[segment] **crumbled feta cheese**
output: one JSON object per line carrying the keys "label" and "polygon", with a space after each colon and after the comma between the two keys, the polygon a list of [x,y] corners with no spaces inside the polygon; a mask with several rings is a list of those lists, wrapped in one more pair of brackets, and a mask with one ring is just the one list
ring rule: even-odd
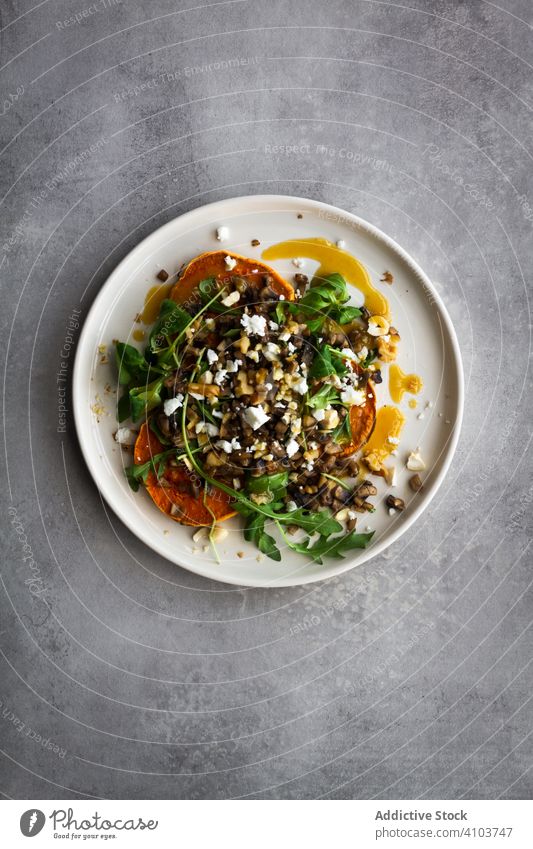
{"label": "crumbled feta cheese", "polygon": [[[233,291],[220,302],[226,307],[230,307],[237,303],[240,299],[240,293],[237,291]],[[226,265],[228,259],[231,259],[228,257],[226,257]],[[237,264],[235,260],[231,261]],[[232,269],[235,266],[231,266]]]}
{"label": "crumbled feta cheese", "polygon": [[195,434],[205,433],[209,436],[217,436],[219,433],[219,428],[215,425],[208,422],[202,421],[198,421],[195,426]]}
{"label": "crumbled feta cheese", "polygon": [[417,419],[419,420],[423,420],[425,417],[424,413],[422,412],[421,412],[417,415]]}
{"label": "crumbled feta cheese", "polygon": [[[237,260],[230,256],[225,256],[225,265],[227,270],[233,270],[237,264]],[[233,301],[234,304],[237,301]]]}
{"label": "crumbled feta cheese", "polygon": [[213,350],[212,349],[208,349],[206,354],[208,362],[211,365],[218,361],[219,358],[217,353]]}
{"label": "crumbled feta cheese", "polygon": [[336,246],[340,249],[345,249],[346,245],[345,241],[342,239],[338,239],[336,242]]}
{"label": "crumbled feta cheese", "polygon": [[268,361],[271,362],[278,360],[281,351],[280,346],[272,342],[268,342],[263,350],[263,354]]}
{"label": "crumbled feta cheese", "polygon": [[137,433],[126,427],[119,427],[115,434],[115,440],[118,444],[123,445],[131,445],[135,443],[137,437]]}
{"label": "crumbled feta cheese", "polygon": [[269,391],[273,389],[273,384],[268,382],[266,383],[265,384],[265,388]]}
{"label": "crumbled feta cheese", "polygon": [[227,240],[229,236],[229,228],[226,226],[221,226],[217,228],[216,232],[216,236],[217,240],[222,242],[223,241]]}
{"label": "crumbled feta cheese", "polygon": [[207,318],[206,317],[205,322],[206,327],[210,330],[214,329],[215,325],[215,320],[212,318]]}
{"label": "crumbled feta cheese", "polygon": [[184,398],[183,394],[179,393],[176,397],[169,399],[165,400],[163,406],[164,413],[167,417],[173,414],[178,408],[182,407]]}
{"label": "crumbled feta cheese", "polygon": [[271,320],[269,322],[269,328],[274,331],[278,330],[279,329],[279,325],[275,322]]}
{"label": "crumbled feta cheese", "polygon": [[222,419],[223,417],[223,413],[220,411],[216,410],[212,410],[212,415],[217,418]]}
{"label": "crumbled feta cheese", "polygon": [[410,453],[406,463],[406,466],[408,470],[417,472],[425,470],[426,466],[418,448],[416,450]]}
{"label": "crumbled feta cheese", "polygon": [[341,398],[342,402],[357,406],[364,406],[366,402],[366,394],[364,390],[356,389],[352,387],[347,387],[341,394]]}
{"label": "crumbled feta cheese", "polygon": [[243,414],[245,420],[252,428],[255,431],[272,418],[266,414],[261,406],[255,407],[248,407]]}
{"label": "crumbled feta cheese", "polygon": [[298,508],[296,503],[292,500],[291,500],[285,505],[286,507],[286,511],[289,512],[293,512],[297,510]]}
{"label": "crumbled feta cheese", "polygon": [[363,362],[367,357],[369,352],[368,353],[368,348],[365,346],[362,347],[357,356],[359,361],[359,362]]}
{"label": "crumbled feta cheese", "polygon": [[217,386],[221,386],[227,377],[227,369],[223,368],[219,368],[215,374],[214,378],[214,382]]}
{"label": "crumbled feta cheese", "polygon": [[290,439],[285,445],[287,456],[290,458],[299,451],[299,446],[298,442],[294,439]]}
{"label": "crumbled feta cheese", "polygon": [[323,409],[317,409],[312,412],[312,416],[314,417],[317,422],[323,421],[325,417],[325,410]]}
{"label": "crumbled feta cheese", "polygon": [[289,353],[293,354],[296,350],[296,349],[295,345],[291,342],[289,341],[287,346]]}
{"label": "crumbled feta cheese", "polygon": [[306,465],[307,472],[308,471],[312,471],[314,468],[314,463],[313,461],[309,461]]}
{"label": "crumbled feta cheese", "polygon": [[388,436],[387,440],[389,444],[398,445],[400,441],[400,440],[398,437]]}
{"label": "crumbled feta cheese", "polygon": [[390,517],[396,515],[396,510],[393,508],[389,508],[388,512]]}
{"label": "crumbled feta cheese", "polygon": [[301,258],[295,258],[292,260],[292,264],[296,267],[299,268],[303,267],[304,263],[304,260]]}
{"label": "crumbled feta cheese", "polygon": [[215,446],[222,449],[226,453],[230,454],[235,450],[241,450],[241,445],[237,438],[233,437],[231,441],[225,440],[220,440],[215,443]]}
{"label": "crumbled feta cheese", "polygon": [[248,358],[257,363],[259,360],[259,352],[255,350],[253,350],[246,355]]}
{"label": "crumbled feta cheese", "polygon": [[347,359],[355,361],[358,360],[358,356],[352,349],[348,348],[344,348],[343,350],[342,348],[341,354]]}
{"label": "crumbled feta cheese", "polygon": [[283,342],[287,341],[289,340],[291,335],[289,331],[285,330],[283,332],[279,334],[279,340]]}
{"label": "crumbled feta cheese", "polygon": [[279,300],[282,301],[286,300],[285,299],[285,296],[282,294],[279,295]]}
{"label": "crumbled feta cheese", "polygon": [[242,360],[237,359],[236,360],[227,362],[226,365],[226,369],[227,373],[231,373],[230,374],[238,372],[239,368],[242,364]]}
{"label": "crumbled feta cheese", "polygon": [[305,377],[301,377],[292,384],[292,389],[296,392],[301,395],[305,394],[308,390],[308,385],[307,381]]}
{"label": "crumbled feta cheese", "polygon": [[266,329],[266,320],[263,316],[255,315],[249,316],[251,315],[244,314],[241,318],[241,324],[247,336],[254,335],[264,336]]}

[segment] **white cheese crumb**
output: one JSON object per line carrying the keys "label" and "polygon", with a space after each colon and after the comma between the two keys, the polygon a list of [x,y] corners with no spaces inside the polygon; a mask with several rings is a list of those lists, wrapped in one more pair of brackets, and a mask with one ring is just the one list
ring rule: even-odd
{"label": "white cheese crumb", "polygon": [[226,453],[230,454],[235,450],[241,450],[241,445],[237,438],[233,437],[231,441],[225,440],[220,440],[215,443],[215,446],[222,449]]}
{"label": "white cheese crumb", "polygon": [[[240,293],[237,291],[233,291],[220,302],[226,307],[230,307],[237,303],[240,299]],[[228,257],[226,257],[226,264],[228,259],[231,259]],[[232,261],[236,264],[234,260]]]}
{"label": "white cheese crumb", "polygon": [[226,226],[219,226],[216,231],[216,236],[217,240],[222,242],[227,240],[229,236],[229,228]]}
{"label": "white cheese crumb", "polygon": [[115,440],[118,444],[123,445],[131,445],[135,443],[137,435],[137,433],[126,427],[119,427],[115,434]]}
{"label": "white cheese crumb", "polygon": [[352,349],[348,348],[345,348],[341,350],[341,352],[342,356],[347,359],[356,361],[357,359],[358,361],[358,356]]}
{"label": "white cheese crumb", "polygon": [[396,515],[396,510],[393,508],[389,508],[388,512],[390,517]]}
{"label": "white cheese crumb", "polygon": [[252,428],[255,431],[272,418],[266,414],[261,406],[256,407],[250,407],[245,410],[244,415],[245,420]]}
{"label": "white cheese crumb", "polygon": [[397,445],[399,444],[400,440],[398,437],[388,436],[387,440],[390,444]]}
{"label": "white cheese crumb", "polygon": [[296,349],[295,345],[291,342],[289,341],[287,346],[289,353],[293,354],[296,350]]}
{"label": "white cheese crumb", "polygon": [[336,241],[336,246],[340,249],[345,249],[346,245],[346,242],[342,239],[340,239]]}
{"label": "white cheese crumb", "polygon": [[294,439],[292,439],[287,442],[285,447],[286,449],[287,456],[290,458],[299,451],[299,443]]}
{"label": "white cheese crumb", "polygon": [[289,340],[291,335],[289,331],[285,330],[283,332],[279,334],[279,340],[284,342]]}
{"label": "white cheese crumb", "polygon": [[418,447],[415,451],[411,452],[407,460],[406,465],[407,469],[411,471],[416,471],[416,472],[425,470],[426,466],[425,462],[421,456]]}
{"label": "white cheese crumb", "polygon": [[279,295],[279,300],[282,301],[286,300],[285,299],[285,296],[282,294]]}
{"label": "white cheese crumb", "polygon": [[425,417],[424,413],[422,412],[421,412],[417,415],[417,419],[420,420],[424,419]]}
{"label": "white cheese crumb", "polygon": [[263,351],[263,354],[268,361],[272,362],[279,359],[279,355],[281,350],[279,345],[269,341]]}
{"label": "white cheese crumb", "polygon": [[292,500],[286,503],[286,511],[289,512],[293,512],[297,510],[297,504]]}
{"label": "white cheese crumb", "polygon": [[237,260],[232,257],[228,255],[229,256],[225,256],[225,265],[227,270],[233,270],[237,264]]}
{"label": "white cheese crumb", "polygon": [[215,425],[205,421],[201,421],[196,423],[195,428],[195,434],[205,433],[209,436],[217,436],[219,433],[219,428]]}
{"label": "white cheese crumb", "polygon": [[292,260],[292,264],[296,267],[299,268],[303,267],[304,263],[304,260],[300,258],[295,258]]}
{"label": "white cheese crumb", "polygon": [[312,412],[312,416],[316,419],[315,420],[319,422],[324,420],[325,416],[325,410],[323,409],[317,409]]}
{"label": "white cheese crumb", "polygon": [[305,377],[301,377],[292,384],[292,389],[296,392],[301,395],[305,394],[308,390],[308,385],[307,381]]}
{"label": "white cheese crumb", "polygon": [[245,313],[241,318],[241,324],[247,336],[254,335],[264,336],[266,329],[266,320],[263,316],[255,315],[250,316]]}
{"label": "white cheese crumb", "polygon": [[279,328],[279,324],[271,320],[269,322],[269,328],[274,331],[278,330]]}
{"label": "white cheese crumb", "polygon": [[248,358],[257,363],[259,360],[259,355],[258,351],[254,350],[245,355],[248,357]]}
{"label": "white cheese crumb", "polygon": [[221,386],[227,376],[227,370],[224,368],[219,368],[214,377],[214,383],[219,386]]}
{"label": "white cheese crumb", "polygon": [[216,362],[217,362],[219,358],[217,353],[211,349],[208,349],[206,354],[208,362],[211,365]]}
{"label": "white cheese crumb", "polygon": [[358,358],[359,362],[363,362],[367,357],[369,352],[368,353],[368,348],[364,345],[358,353]]}
{"label": "white cheese crumb", "polygon": [[163,409],[166,416],[172,415],[178,408],[182,407],[184,398],[183,394],[179,393],[175,398],[168,399],[164,401]]}
{"label": "white cheese crumb", "polygon": [[345,403],[351,404],[357,406],[364,406],[366,402],[366,394],[363,390],[359,390],[352,387],[347,387],[341,394],[341,400]]}

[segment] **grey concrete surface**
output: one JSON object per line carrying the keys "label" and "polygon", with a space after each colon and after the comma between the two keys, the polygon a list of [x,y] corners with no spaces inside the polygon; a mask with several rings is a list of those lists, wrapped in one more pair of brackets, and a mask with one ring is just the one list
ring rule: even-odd
{"label": "grey concrete surface", "polygon": [[[532,7],[526,0],[378,2],[374,0],[235,0],[231,2],[4,0],[1,13],[1,241],[4,430],[0,655],[0,793],[12,798],[496,798],[530,798],[533,785],[531,734],[531,483],[530,287],[533,202],[531,191]],[[467,405],[460,445],[446,483],[422,520],[384,555],[339,579],[306,588],[255,592],[207,582],[160,559],[130,534],[102,503],[81,458],[69,413],[65,433],[58,433],[57,373],[72,311],[81,309],[81,321],[111,269],[145,234],[184,211],[223,197],[266,192],[311,196],[356,212],[394,237],[424,266],[442,293],[460,337],[467,382]],[[274,144],[299,146],[297,153],[272,153]]]}

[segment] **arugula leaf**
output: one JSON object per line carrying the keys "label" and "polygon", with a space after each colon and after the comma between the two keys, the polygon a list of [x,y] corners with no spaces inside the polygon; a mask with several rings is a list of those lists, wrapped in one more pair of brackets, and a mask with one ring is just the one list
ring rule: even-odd
{"label": "arugula leaf", "polygon": [[272,492],[277,494],[280,489],[284,489],[288,483],[289,476],[288,472],[284,471],[270,475],[263,475],[259,477],[255,477],[249,476],[247,480],[247,491],[251,493],[256,493]]}
{"label": "arugula leaf", "polygon": [[[341,357],[340,352],[333,349],[329,346],[325,346],[317,351],[310,369],[309,370],[309,376],[313,378],[320,379],[333,374],[344,375],[347,370]],[[335,359],[331,356],[335,354]]]}
{"label": "arugula leaf", "polygon": [[338,403],[339,399],[339,394],[337,389],[333,386],[329,384],[323,384],[314,395],[309,398],[306,403],[309,408],[318,410],[326,408],[330,403]]}
{"label": "arugula leaf", "polygon": [[274,310],[274,313],[276,318],[276,322],[280,325],[284,323],[285,317],[285,306],[289,306],[291,302],[278,301]]}
{"label": "arugula leaf", "polygon": [[309,377],[318,379],[329,376],[335,372],[330,350],[327,346],[322,349],[319,349],[313,360],[312,364],[309,370]]}
{"label": "arugula leaf", "polygon": [[182,309],[175,301],[168,299],[164,299],[161,304],[159,316],[150,333],[149,340],[149,350],[154,352],[161,348],[165,339],[170,336],[183,331],[187,326],[193,320],[189,313]]}
{"label": "arugula leaf", "polygon": [[[246,525],[243,533],[246,540],[253,543],[258,547],[260,551],[276,561],[281,561],[281,553],[278,548],[275,539],[265,531],[265,525],[266,517],[259,513],[253,513],[250,511],[248,516]],[[239,512],[243,512],[242,507]]]}
{"label": "arugula leaf", "polygon": [[120,384],[125,385],[130,383],[134,380],[138,383],[142,382],[143,377],[147,374],[149,366],[144,357],[135,347],[125,343],[117,342],[115,348],[115,356],[118,372],[118,379]]}
{"label": "arugula leaf", "polygon": [[138,491],[141,482],[145,485],[150,472],[154,472],[158,478],[161,476],[166,466],[166,461],[168,457],[176,454],[176,449],[171,449],[153,456],[146,462],[142,464],[135,464],[126,468],[125,473],[129,484],[133,491]]}
{"label": "arugula leaf", "polygon": [[130,389],[129,394],[131,417],[133,422],[137,422],[145,412],[148,412],[158,406],[162,403],[160,392],[165,378],[161,377],[148,384]]}
{"label": "arugula leaf", "polygon": [[283,523],[293,524],[304,530],[309,534],[319,533],[323,537],[327,537],[342,530],[342,525],[332,517],[330,511],[325,509],[315,512],[310,511],[305,508],[300,508],[288,513],[278,515],[274,514],[273,518]]}
{"label": "arugula leaf", "polygon": [[348,551],[355,549],[362,549],[366,547],[374,535],[374,532],[360,534],[353,531],[346,535],[330,539],[322,537],[316,542],[310,546],[306,543],[294,543],[288,542],[289,547],[293,550],[310,557],[317,563],[322,564],[324,556],[339,558],[343,558]]}
{"label": "arugula leaf", "polygon": [[347,414],[338,426],[332,431],[332,438],[333,442],[344,444],[345,443],[351,441],[352,435],[351,429],[350,414],[348,410]]}
{"label": "arugula leaf", "polygon": [[356,318],[361,316],[361,310],[358,308],[350,306],[344,306],[334,310],[330,313],[330,317],[340,325],[348,324]]}

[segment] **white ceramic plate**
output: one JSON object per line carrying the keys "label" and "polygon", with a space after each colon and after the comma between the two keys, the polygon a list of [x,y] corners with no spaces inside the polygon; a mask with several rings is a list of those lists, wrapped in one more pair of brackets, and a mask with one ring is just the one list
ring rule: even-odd
{"label": "white ceramic plate", "polygon": [[[357,216],[314,200],[268,195],[229,199],[196,209],[166,224],[141,242],[115,269],[98,295],[85,322],[77,350],[73,384],[75,420],[81,448],[90,471],[102,495],[128,528],[161,556],[200,575],[232,584],[252,586],[285,586],[303,584],[338,575],[382,552],[411,526],[433,498],[451,462],[459,434],[463,405],[463,377],[458,343],[449,316],[424,272],[395,242]],[[391,517],[382,500],[390,490],[380,478],[372,478],[379,490],[376,513],[359,516],[358,531],[370,526],[376,532],[370,546],[343,560],[328,560],[321,566],[285,549],[280,564],[258,554],[257,550],[243,539],[238,517],[225,523],[230,533],[218,547],[222,563],[217,563],[210,551],[193,550],[192,530],[170,520],[156,508],[146,493],[130,491],[122,468],[131,462],[131,453],[124,453],[114,440],[116,393],[116,383],[112,339],[133,343],[134,317],[142,308],[147,290],[157,282],[155,276],[162,267],[172,272],[199,253],[222,247],[216,239],[216,227],[226,225],[231,233],[223,248],[259,258],[265,247],[287,239],[317,237],[346,241],[346,249],[365,265],[373,282],[390,300],[393,322],[401,334],[398,362],[405,372],[420,374],[425,384],[415,409],[409,408],[406,394],[399,406],[407,417],[396,462],[399,480],[393,492],[406,501],[406,510]],[[423,491],[415,495],[409,490],[405,458],[418,445],[427,464]],[[388,402],[388,366],[383,370],[384,382],[377,388],[378,406]],[[290,280],[296,270],[289,260],[271,263]],[[385,269],[393,273],[394,285],[379,282]],[[318,264],[307,260],[302,271],[311,275]],[[103,363],[98,347],[104,345],[109,351],[108,363]],[[261,247],[251,248],[252,238],[260,239]]]}

